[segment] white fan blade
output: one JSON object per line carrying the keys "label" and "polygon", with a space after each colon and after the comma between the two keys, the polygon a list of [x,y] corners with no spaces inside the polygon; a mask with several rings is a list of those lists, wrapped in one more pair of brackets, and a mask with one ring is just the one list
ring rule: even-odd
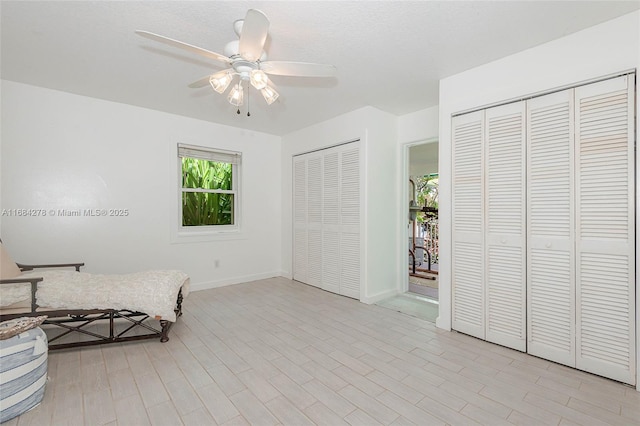
{"label": "white fan blade", "polygon": [[299,62],[281,61],[266,61],[260,63],[260,67],[265,73],[274,75],[289,76],[312,77],[330,77],[335,76],[336,71],[336,67],[332,65]]}
{"label": "white fan blade", "polygon": [[269,20],[261,11],[254,9],[249,9],[242,25],[242,29],[239,42],[239,54],[245,59],[249,61],[256,61],[261,57],[264,45],[268,34],[269,24]]}
{"label": "white fan blade", "polygon": [[149,32],[140,30],[136,30],[135,33],[143,37],[170,45],[176,47],[204,56],[208,58],[223,62],[228,64],[231,60],[229,58],[223,55],[195,46],[182,42],[163,36]]}
{"label": "white fan blade", "polygon": [[208,75],[200,79],[189,84],[188,87],[193,88],[200,88],[209,85],[209,80],[210,82],[211,75]]}

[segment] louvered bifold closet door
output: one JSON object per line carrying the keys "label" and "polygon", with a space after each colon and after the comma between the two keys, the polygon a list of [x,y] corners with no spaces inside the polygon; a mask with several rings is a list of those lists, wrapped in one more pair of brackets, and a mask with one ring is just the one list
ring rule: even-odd
{"label": "louvered bifold closet door", "polygon": [[528,353],[570,366],[575,366],[575,275],[574,242],[574,166],[574,130],[573,89],[527,100],[527,183],[528,228],[527,244],[528,248],[527,325]]}
{"label": "louvered bifold closet door", "polygon": [[322,288],[335,293],[339,293],[340,285],[340,233],[341,235],[340,223],[340,153],[336,151],[325,154],[323,161],[323,219],[322,278],[323,276]]}
{"label": "louvered bifold closet door", "polygon": [[453,175],[453,246],[452,269],[452,329],[485,339],[485,303],[483,279],[484,273],[483,229],[483,155],[484,111],[476,112],[453,117],[452,121],[453,149],[452,167]]}
{"label": "louvered bifold closet door", "polygon": [[293,220],[294,224],[293,235],[294,242],[293,247],[293,279],[302,282],[307,282],[308,276],[308,261],[307,238],[307,160],[303,157],[295,157],[293,164]]}
{"label": "louvered bifold closet door", "polygon": [[577,245],[576,262],[577,266],[576,307],[576,364],[578,368],[631,384],[635,384],[635,351],[634,180],[633,114],[634,110],[634,76],[630,75],[575,88],[576,140],[576,173]]}
{"label": "louvered bifold closet door", "polygon": [[341,228],[340,250],[341,262],[339,294],[360,299],[361,256],[360,235],[360,154],[359,141],[342,146],[340,150],[340,218]]}
{"label": "louvered bifold closet door", "polygon": [[313,285],[332,292],[359,299],[361,290],[360,195],[360,150],[359,141],[296,156],[293,161],[293,219],[294,223],[293,248],[293,279]]}
{"label": "louvered bifold closet door", "polygon": [[323,249],[322,227],[323,205],[323,159],[321,154],[313,153],[307,160],[307,254],[308,258],[307,263],[307,270],[308,272],[307,283],[317,287],[322,287]]}
{"label": "louvered bifold closet door", "polygon": [[486,267],[485,278],[485,318],[486,340],[522,351],[526,351],[526,283],[525,210],[525,145],[524,141],[525,129],[525,102],[517,102],[485,110],[485,117],[485,208],[486,214],[485,263]]}

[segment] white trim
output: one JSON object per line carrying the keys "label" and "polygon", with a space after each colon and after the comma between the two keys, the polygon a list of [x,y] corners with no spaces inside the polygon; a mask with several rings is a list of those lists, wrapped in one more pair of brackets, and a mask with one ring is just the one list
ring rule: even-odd
{"label": "white trim", "polygon": [[178,157],[183,157],[203,159],[209,161],[230,163],[233,164],[241,163],[242,153],[237,151],[232,151],[214,148],[192,145],[178,143]]}
{"label": "white trim", "polygon": [[282,270],[278,272],[281,277],[292,280],[293,278],[293,276],[291,272],[290,271],[286,271]]}
{"label": "white trim", "polygon": [[190,285],[190,292],[194,292],[222,287],[249,282],[282,276],[280,271],[273,271],[271,272],[267,272],[256,274],[235,277],[218,280],[197,283]]}
{"label": "white trim", "polygon": [[211,193],[230,194],[236,194],[236,191],[232,190],[211,189],[195,188],[186,188],[183,187],[181,192],[207,193]]}
{"label": "white trim", "polygon": [[371,296],[365,297],[360,298],[360,302],[367,304],[374,304],[382,300],[395,296],[399,294],[397,290],[393,289],[391,289],[376,294]]}
{"label": "white trim", "polygon": [[359,142],[362,138],[355,138],[344,142],[342,142],[311,150],[292,154],[292,157],[295,157],[320,151],[345,145],[355,142]]}
{"label": "white trim", "polygon": [[359,176],[360,182],[360,200],[359,217],[360,221],[359,225],[360,241],[360,295],[359,300],[362,302],[367,299],[368,285],[368,231],[368,217],[367,213],[368,199],[368,160],[368,129],[365,129],[363,136],[349,143],[357,143],[359,151],[359,164],[360,172]]}
{"label": "white trim", "polygon": [[[640,153],[638,149],[638,134],[639,130],[638,115],[640,112],[640,96],[638,96],[638,78],[637,73],[634,80],[635,90],[635,116],[634,143],[635,151],[634,155],[635,167],[635,173],[634,177],[635,181],[633,197],[635,195],[635,210],[634,215],[635,225],[635,245],[636,289],[635,293],[636,299],[635,311],[636,315],[636,325],[635,329],[636,337],[635,343],[636,349],[636,391],[640,393],[640,287],[638,284],[638,277],[640,274],[638,267],[640,264],[640,238],[638,238],[638,212],[640,212],[640,199],[639,195],[640,185],[638,169],[640,165]],[[640,13],[638,16],[638,26],[640,29]]]}
{"label": "white trim", "polygon": [[[170,239],[170,244],[196,243],[214,241],[245,240],[249,238],[242,229],[242,215],[243,197],[242,184],[244,171],[242,165],[242,152],[231,151],[203,146],[176,144],[171,142],[169,151],[170,155],[169,160],[173,165],[174,173],[169,173],[171,181],[168,185],[171,189],[170,196],[174,203],[169,215]],[[238,154],[238,163],[232,163],[233,173],[233,179],[232,183],[235,189],[231,191],[225,190],[215,190],[207,191],[195,189],[187,189],[187,192],[206,192],[229,193],[235,194],[234,199],[234,225],[216,225],[191,227],[182,225],[182,215],[181,204],[183,189],[181,184],[182,164],[178,151],[180,147],[187,147],[204,151],[218,152],[225,154]]]}
{"label": "white trim", "polygon": [[174,225],[171,235],[171,244],[196,243],[202,242],[217,241],[247,240],[248,238],[245,232],[238,230],[225,230],[197,231],[199,230],[181,232],[176,230]]}

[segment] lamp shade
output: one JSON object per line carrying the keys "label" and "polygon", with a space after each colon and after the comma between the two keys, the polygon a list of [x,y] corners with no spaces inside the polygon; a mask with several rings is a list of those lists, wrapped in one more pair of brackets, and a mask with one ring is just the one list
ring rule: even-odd
{"label": "lamp shade", "polygon": [[236,85],[234,85],[230,92],[228,96],[228,100],[231,104],[235,106],[239,106],[242,105],[243,101],[243,88],[240,81]]}
{"label": "lamp shade", "polygon": [[271,105],[279,96],[279,95],[273,88],[269,86],[265,86],[261,91],[262,94],[264,98],[268,105]]}
{"label": "lamp shade", "polygon": [[250,81],[254,88],[258,90],[260,90],[266,87],[268,82],[268,78],[266,74],[261,70],[253,70],[251,73],[250,77]]}
{"label": "lamp shade", "polygon": [[215,74],[210,77],[209,81],[212,87],[215,91],[219,93],[223,93],[227,89],[230,84],[232,80],[232,76],[230,70],[225,70]]}

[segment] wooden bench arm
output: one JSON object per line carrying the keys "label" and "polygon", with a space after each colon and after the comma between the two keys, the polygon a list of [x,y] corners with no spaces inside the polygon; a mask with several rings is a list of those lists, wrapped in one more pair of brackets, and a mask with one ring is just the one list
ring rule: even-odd
{"label": "wooden bench arm", "polygon": [[37,308],[36,299],[37,283],[43,281],[43,277],[33,277],[31,278],[18,278],[4,279],[0,280],[0,285],[7,284],[30,283],[31,287],[31,312],[35,312]]}
{"label": "wooden bench arm", "polygon": [[47,268],[70,267],[74,267],[77,272],[80,272],[80,267],[84,266],[84,263],[77,263],[55,264],[51,264],[29,265],[25,264],[17,263],[17,266],[23,271],[31,271],[37,268]]}
{"label": "wooden bench arm", "polygon": [[30,282],[30,283],[43,281],[43,277],[33,277],[31,278],[19,278],[1,279],[0,281],[0,285],[5,284],[27,283]]}

